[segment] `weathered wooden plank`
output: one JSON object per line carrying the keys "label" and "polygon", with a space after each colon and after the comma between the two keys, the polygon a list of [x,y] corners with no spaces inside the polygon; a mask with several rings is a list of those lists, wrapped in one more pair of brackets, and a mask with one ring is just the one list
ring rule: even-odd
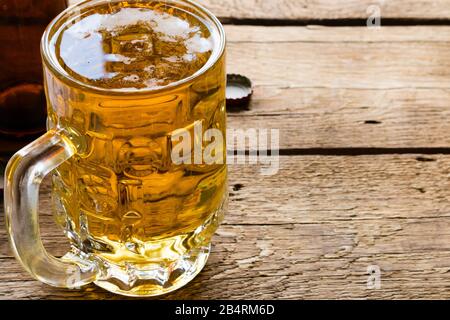
{"label": "weathered wooden plank", "polygon": [[[242,72],[249,76],[259,85],[289,87],[301,87],[372,89],[414,88],[450,88],[450,57],[447,53],[450,48],[450,42],[372,42],[368,41],[344,42],[305,42],[301,41],[285,42],[245,42],[233,43],[232,37],[228,46],[230,59],[229,72]],[[330,37],[339,30],[335,27],[330,33]],[[246,33],[246,28],[242,28],[242,33]]]}
{"label": "weathered wooden plank", "polygon": [[432,1],[426,0],[349,0],[332,1],[334,0],[273,0],[269,1],[263,0],[198,0],[198,2],[204,5],[221,18],[227,18],[235,20],[244,19],[311,20],[365,19],[375,12],[374,10],[379,8],[382,18],[400,19],[448,19],[450,15],[450,0],[436,0]]}
{"label": "weathered wooden plank", "polygon": [[306,88],[287,88],[259,86],[256,87],[251,110],[229,115],[229,125],[231,129],[246,128],[267,128],[280,130],[280,149],[303,148],[345,148],[349,147],[388,148],[445,147],[450,146],[450,124],[448,120],[450,116],[450,89],[397,89],[389,90]]}
{"label": "weathered wooden plank", "polygon": [[314,28],[292,27],[280,28],[227,26],[229,42],[229,72],[245,74],[252,79],[256,87],[251,110],[230,116],[230,128],[269,128],[280,129],[280,148],[285,149],[293,148],[392,147],[449,147],[450,125],[447,120],[449,116],[450,59],[447,53],[450,48],[450,27],[383,28],[380,32],[369,31],[364,28]]}
{"label": "weathered wooden plank", "polygon": [[[209,9],[215,14],[223,19],[231,19],[235,20],[244,19],[294,20],[327,20],[350,19],[367,19],[373,11],[372,6],[378,6],[383,18],[398,19],[448,19],[450,15],[450,0],[435,0],[431,3],[427,0],[342,0],[338,1],[328,0],[273,0],[269,1],[263,0],[198,0],[196,1]],[[75,3],[81,0],[69,0],[69,3]]]}
{"label": "weathered wooden plank", "polygon": [[[204,271],[193,283],[166,298],[177,299],[242,299],[283,298],[287,299],[314,298],[450,298],[450,279],[447,275],[450,269],[450,214],[448,207],[450,196],[449,180],[450,156],[426,156],[399,155],[395,156],[325,157],[281,157],[282,168],[277,176],[269,177],[260,176],[258,167],[230,167],[231,201],[226,220],[215,238],[214,251]],[[60,299],[65,298],[107,299],[116,297],[92,286],[82,291],[70,291],[50,288],[31,279],[23,272],[6,247],[4,221],[1,213],[0,232],[0,298]],[[41,222],[47,245],[54,253],[63,254],[66,243],[60,232],[52,225],[48,207],[48,195],[42,201],[43,218]],[[367,290],[367,266],[378,265],[381,269],[381,290]]]}
{"label": "weathered wooden plank", "polygon": [[448,42],[450,39],[450,26],[388,26],[377,29],[373,29],[362,27],[335,27],[312,25],[303,27],[295,26],[262,26],[240,25],[224,25],[227,35],[228,41],[232,43],[238,43],[249,42],[254,43],[293,42],[328,43],[337,42],[341,43],[354,42],[388,42],[411,42],[415,43],[422,42]]}

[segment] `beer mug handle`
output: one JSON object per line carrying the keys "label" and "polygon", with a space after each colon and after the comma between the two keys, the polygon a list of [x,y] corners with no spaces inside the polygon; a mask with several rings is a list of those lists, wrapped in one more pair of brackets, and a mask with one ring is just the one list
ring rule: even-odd
{"label": "beer mug handle", "polygon": [[5,203],[6,224],[13,250],[16,256],[28,272],[40,281],[53,286],[67,288],[77,288],[92,282],[97,279],[100,272],[96,262],[80,260],[76,262],[60,259],[48,254],[41,241],[38,215],[39,195],[39,187],[45,176],[76,153],[76,149],[68,138],[57,131],[50,131],[14,155],[7,167],[5,175],[4,203]]}

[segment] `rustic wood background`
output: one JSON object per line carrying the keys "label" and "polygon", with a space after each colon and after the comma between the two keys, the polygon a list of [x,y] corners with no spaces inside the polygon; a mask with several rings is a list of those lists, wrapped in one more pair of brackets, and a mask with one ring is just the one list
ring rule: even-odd
{"label": "rustic wood background", "polygon": [[[271,177],[260,176],[258,167],[230,166],[231,202],[225,222],[215,237],[213,252],[205,269],[191,284],[164,298],[173,299],[299,299],[385,298],[389,299],[450,298],[450,0],[232,0],[200,0],[225,22],[228,40],[229,71],[248,75],[256,85],[251,111],[229,114],[230,128],[252,127],[281,129],[281,168],[279,174]],[[0,214],[0,299],[121,299],[94,286],[74,291],[50,288],[30,278],[11,255],[5,232],[3,212]],[[49,212],[48,191],[46,187],[41,198],[42,232],[48,249],[56,255],[64,254],[67,245],[63,235],[55,227]],[[366,27],[367,7],[379,3],[382,15],[382,28],[374,30]],[[367,267],[377,265],[381,270],[381,288],[372,290],[367,287]]]}

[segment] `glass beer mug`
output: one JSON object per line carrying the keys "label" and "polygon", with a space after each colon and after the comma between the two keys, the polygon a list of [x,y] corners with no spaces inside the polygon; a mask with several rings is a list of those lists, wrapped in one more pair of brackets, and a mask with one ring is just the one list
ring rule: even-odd
{"label": "glass beer mug", "polygon": [[[226,134],[225,85],[225,34],[220,22],[204,8],[188,0],[148,1],[91,0],[69,7],[50,24],[41,40],[48,111],[48,133],[18,152],[9,162],[5,178],[5,209],[9,234],[15,254],[26,270],[38,280],[57,287],[76,288],[92,282],[112,292],[132,296],[153,296],[169,292],[181,287],[194,278],[203,268],[210,252],[211,239],[223,216],[227,201]],[[38,220],[38,196],[40,184],[48,173],[52,178],[53,207],[58,225],[62,226],[71,243],[71,251],[62,258],[53,257],[46,252],[40,239]]]}

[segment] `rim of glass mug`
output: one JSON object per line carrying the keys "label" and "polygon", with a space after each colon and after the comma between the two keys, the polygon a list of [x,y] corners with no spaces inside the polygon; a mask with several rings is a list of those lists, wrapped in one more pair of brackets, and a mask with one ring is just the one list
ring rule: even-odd
{"label": "rim of glass mug", "polygon": [[[48,26],[42,37],[41,44],[41,53],[43,62],[59,80],[72,87],[77,86],[82,88],[88,91],[103,95],[109,95],[132,96],[155,94],[179,87],[185,86],[193,82],[217,64],[225,53],[226,41],[226,37],[224,27],[215,15],[204,7],[190,0],[165,0],[168,4],[172,4],[176,7],[184,8],[188,8],[209,28],[213,37],[214,45],[213,53],[205,65],[195,73],[188,77],[161,87],[141,89],[139,90],[134,89],[130,90],[123,89],[103,88],[91,85],[77,79],[69,74],[61,65],[56,58],[55,51],[52,47],[52,40],[56,36],[63,30],[63,27],[79,17],[79,11],[85,9],[109,2],[121,2],[121,0],[86,0],[70,6],[56,17]],[[154,2],[154,0],[145,0],[143,1]]]}

